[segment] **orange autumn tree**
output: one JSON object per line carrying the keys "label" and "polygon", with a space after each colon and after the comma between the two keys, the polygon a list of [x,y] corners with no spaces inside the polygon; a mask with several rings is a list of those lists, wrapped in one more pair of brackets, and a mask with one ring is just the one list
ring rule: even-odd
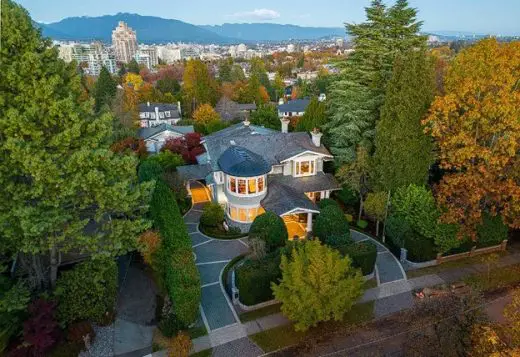
{"label": "orange autumn tree", "polygon": [[428,116],[423,122],[426,126],[426,131],[432,135],[437,142],[441,167],[447,171],[436,190],[437,202],[446,209],[443,219],[449,223],[457,223],[461,225],[461,234],[468,234],[475,239],[475,228],[481,221],[483,212],[488,212],[493,216],[500,214],[510,227],[520,228],[520,158],[520,42],[499,43],[494,39],[486,39],[463,51],[456,57],[448,70],[445,82],[445,94],[435,98]]}
{"label": "orange autumn tree", "polygon": [[203,104],[199,106],[198,106],[193,115],[193,119],[196,123],[205,125],[211,122],[215,121],[219,121],[221,120],[220,116],[214,109],[211,105],[207,104]]}

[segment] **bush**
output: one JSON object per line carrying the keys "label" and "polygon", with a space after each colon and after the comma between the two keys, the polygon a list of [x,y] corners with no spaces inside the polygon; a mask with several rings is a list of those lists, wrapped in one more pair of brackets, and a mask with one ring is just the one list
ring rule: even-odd
{"label": "bush", "polygon": [[90,260],[76,265],[72,270],[63,272],[57,282],[55,293],[59,301],[58,310],[58,316],[60,320],[67,324],[80,320],[91,320],[98,322],[102,320],[105,314],[113,309],[116,301],[117,293],[117,281],[118,271],[116,263],[113,259],[106,259],[102,260]]}
{"label": "bush", "polygon": [[154,180],[156,180],[162,176],[163,170],[161,166],[158,162],[148,159],[141,162],[139,166],[138,172],[138,176],[139,182],[144,182]]}
{"label": "bush", "polygon": [[349,225],[343,213],[339,207],[334,205],[330,205],[320,210],[321,212],[316,219],[314,226],[314,235],[319,238],[322,242],[326,242],[328,237],[335,235],[341,235],[348,234],[350,237],[350,232]]}
{"label": "bush", "polygon": [[166,150],[159,153],[149,157],[146,161],[150,161],[158,163],[164,171],[168,171],[175,170],[179,166],[185,165],[185,162],[182,156],[167,150]]}
{"label": "bush", "polygon": [[281,217],[272,212],[265,212],[255,218],[250,228],[249,235],[250,239],[259,239],[264,241],[267,252],[272,252],[278,248],[284,246],[288,238],[288,233],[287,228]]}
{"label": "bush", "polygon": [[217,227],[223,223],[225,214],[224,210],[220,204],[215,202],[210,202],[204,206],[202,215],[200,219],[200,223],[204,226],[209,227]]}
{"label": "bush", "polygon": [[280,256],[279,252],[274,252],[259,260],[246,260],[243,265],[239,266],[236,270],[236,284],[239,290],[240,300],[244,305],[253,305],[273,299],[273,294],[271,288],[271,282],[277,282],[281,276],[280,265]]}
{"label": "bush", "polygon": [[324,198],[326,199],[323,199],[318,202],[318,206],[320,209],[320,210],[328,206],[332,206],[330,205],[337,206],[339,209],[339,205],[335,200],[328,198]]}
{"label": "bush", "polygon": [[407,260],[414,262],[421,262],[435,259],[437,254],[438,250],[433,239],[422,236],[422,235],[414,230],[407,220],[399,215],[395,214],[388,217],[387,221],[386,232],[390,242],[390,245],[400,248],[404,248],[408,250]]}
{"label": "bush", "polygon": [[180,330],[187,328],[187,326],[181,322],[173,312],[171,312],[164,316],[161,320],[158,325],[158,327],[162,334],[166,337],[172,337],[176,335]]}
{"label": "bush", "polygon": [[508,227],[503,222],[503,218],[499,215],[495,216],[485,213],[483,216],[483,220],[482,224],[477,227],[477,247],[479,248],[497,245],[508,238]]}
{"label": "bush", "polygon": [[376,245],[372,242],[356,242],[358,243],[343,246],[338,250],[344,255],[348,255],[352,260],[353,266],[357,268],[361,269],[363,275],[367,275],[373,273],[377,255],[377,250]]}
{"label": "bush", "polygon": [[24,323],[23,335],[24,343],[29,345],[32,352],[31,356],[43,356],[61,339],[61,332],[58,323],[55,318],[55,310],[56,304],[42,299],[39,299],[32,302],[28,309],[30,316]]}
{"label": "bush", "polygon": [[201,295],[200,286],[200,277],[194,259],[191,246],[192,244],[173,194],[166,184],[159,179],[153,193],[150,208],[150,213],[153,219],[155,227],[159,230],[161,238],[161,244],[155,255],[157,269],[175,309],[175,313],[180,322],[189,326],[198,316]]}
{"label": "bush", "polygon": [[356,222],[357,227],[364,230],[365,229],[367,228],[368,224],[368,222],[364,220],[360,219]]}
{"label": "bush", "polygon": [[358,202],[359,201],[359,197],[350,189],[346,186],[342,186],[344,187],[339,191],[335,191],[334,194],[336,198],[346,206],[351,207],[355,206]]}
{"label": "bush", "polygon": [[91,324],[87,321],[80,322],[69,325],[67,332],[67,340],[71,343],[76,345],[80,345],[84,346],[84,340],[85,336],[89,336],[89,340],[92,342],[94,339],[95,333]]}
{"label": "bush", "polygon": [[333,248],[338,248],[342,246],[351,245],[353,242],[349,231],[349,233],[334,235],[327,237],[326,242],[327,245]]}

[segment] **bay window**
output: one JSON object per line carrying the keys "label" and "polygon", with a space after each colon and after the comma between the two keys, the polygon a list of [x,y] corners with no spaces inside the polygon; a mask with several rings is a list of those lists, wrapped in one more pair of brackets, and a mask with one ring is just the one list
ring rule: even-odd
{"label": "bay window", "polygon": [[235,206],[229,203],[228,204],[227,209],[227,213],[230,219],[237,222],[244,223],[252,223],[257,216],[265,212],[265,210],[261,207],[249,207]]}
{"label": "bay window", "polygon": [[250,195],[252,196],[260,194],[265,191],[265,176],[261,176],[248,178],[240,178],[227,175],[227,191],[235,195],[244,196]]}

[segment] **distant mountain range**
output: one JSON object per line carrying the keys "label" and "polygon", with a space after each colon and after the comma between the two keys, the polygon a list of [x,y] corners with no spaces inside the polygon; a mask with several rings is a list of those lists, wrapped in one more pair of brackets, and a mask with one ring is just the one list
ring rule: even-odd
{"label": "distant mountain range", "polygon": [[228,44],[243,42],[300,40],[311,40],[334,36],[344,36],[346,31],[342,28],[306,27],[265,23],[241,24],[226,24],[215,26],[197,26],[178,20],[124,13],[119,13],[115,15],[108,15],[97,17],[74,17],[66,18],[58,22],[47,24],[40,23],[36,24],[42,29],[43,35],[58,40],[90,41],[97,40],[110,43],[112,31],[117,25],[119,21],[124,21],[137,32],[138,43],[147,43],[187,42]]}

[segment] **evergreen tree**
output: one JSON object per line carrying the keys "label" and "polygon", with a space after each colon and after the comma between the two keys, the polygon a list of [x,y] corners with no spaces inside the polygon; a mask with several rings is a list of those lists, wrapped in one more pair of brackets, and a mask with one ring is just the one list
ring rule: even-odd
{"label": "evergreen tree", "polygon": [[315,97],[313,97],[305,111],[304,115],[299,119],[296,125],[296,131],[311,131],[315,128],[322,129],[327,120],[325,104],[321,102]]}
{"label": "evergreen tree", "polygon": [[225,60],[220,63],[219,68],[218,75],[219,73],[219,80],[221,83],[224,82],[231,82],[231,76],[232,66],[233,64],[231,59],[227,60]]}
{"label": "evergreen tree", "polygon": [[360,24],[347,24],[347,33],[353,37],[355,50],[340,66],[342,71],[338,79],[331,85],[329,97],[331,120],[328,126],[331,142],[331,148],[339,162],[352,162],[355,158],[355,153],[357,145],[362,145],[371,152],[375,135],[375,127],[380,114],[380,109],[384,101],[384,93],[391,74],[394,59],[400,53],[408,49],[422,48],[426,46],[426,38],[418,34],[422,22],[416,22],[416,10],[408,7],[407,0],[400,0],[392,7],[388,8],[379,0],[373,0],[370,7],[366,8],[367,21]]}
{"label": "evergreen tree", "polygon": [[244,72],[241,66],[237,64],[236,64],[232,66],[230,74],[230,82],[244,81],[246,79],[245,76]]}
{"label": "evergreen tree", "polygon": [[115,97],[117,90],[117,84],[116,82],[106,68],[103,66],[100,72],[100,74],[96,82],[94,91],[95,107],[96,112],[99,112],[101,108],[105,105],[111,105],[112,101]]}
{"label": "evergreen tree", "polygon": [[376,186],[386,191],[394,191],[399,187],[411,184],[422,185],[426,183],[430,166],[434,162],[433,151],[433,144],[431,138],[424,133],[421,121],[426,114],[434,97],[435,87],[435,76],[433,60],[422,51],[410,51],[395,61],[393,74],[386,91],[385,102],[381,111],[381,119],[377,125],[375,143],[376,149],[373,162],[375,171]]}
{"label": "evergreen tree", "polygon": [[273,105],[268,104],[264,104],[259,106],[256,111],[252,112],[250,118],[252,124],[276,130],[281,130],[281,124],[276,107]]}
{"label": "evergreen tree", "polygon": [[[151,188],[149,184],[138,185],[136,173],[137,158],[133,155],[114,154],[109,148],[113,121],[109,113],[94,117],[92,100],[80,101],[81,91],[80,78],[74,65],[59,60],[57,51],[35,28],[26,10],[10,0],[1,3],[2,38],[0,72],[0,172],[0,237],[0,253],[12,255],[21,253],[22,266],[32,266],[31,274],[37,284],[45,286],[49,280],[52,285],[56,282],[59,253],[73,250],[97,256],[108,256],[123,253],[135,248],[137,236],[150,225],[142,218]],[[50,274],[42,267],[44,254],[49,254]]]}
{"label": "evergreen tree", "polygon": [[132,59],[127,65],[126,70],[127,68],[127,71],[135,74],[139,74],[140,73],[140,69],[139,65],[135,59]]}

